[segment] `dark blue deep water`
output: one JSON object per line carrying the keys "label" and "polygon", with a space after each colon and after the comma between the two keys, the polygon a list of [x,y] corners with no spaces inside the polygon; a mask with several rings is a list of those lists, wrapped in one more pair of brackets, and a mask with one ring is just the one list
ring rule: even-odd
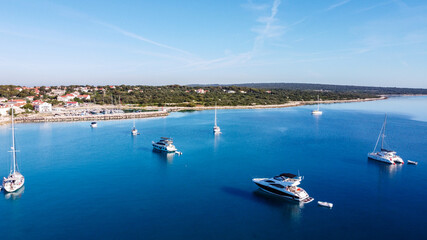
{"label": "dark blue deep water", "polygon": [[[314,106],[260,110],[218,110],[218,122],[224,134],[215,137],[212,133],[214,111],[174,113],[168,117],[136,120],[136,126],[143,134],[136,137],[129,136],[133,120],[98,122],[98,129],[91,129],[88,122],[25,124],[18,124],[16,132],[19,164],[26,179],[25,188],[16,194],[0,194],[0,239],[405,239],[426,239],[427,187],[427,97],[397,97],[382,101],[326,105],[321,107],[325,114],[315,118],[309,113]],[[263,193],[250,181],[254,177],[270,177],[283,172],[297,173],[298,169],[305,178],[301,186],[316,200],[304,206]],[[395,149],[405,161],[404,166],[391,166],[367,160],[366,154],[373,149],[386,112],[388,112],[387,138],[389,146]],[[4,125],[0,130],[0,176],[7,176],[10,160],[10,128]],[[184,153],[180,156],[170,156],[153,152],[150,142],[162,136],[174,137],[176,147]],[[317,200],[335,203],[332,210],[317,206]],[[420,162],[418,166],[406,165],[408,159]]]}

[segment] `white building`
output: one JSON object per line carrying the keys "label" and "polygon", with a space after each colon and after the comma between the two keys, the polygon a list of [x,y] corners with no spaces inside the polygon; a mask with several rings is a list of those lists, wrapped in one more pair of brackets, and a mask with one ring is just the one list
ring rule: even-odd
{"label": "white building", "polygon": [[35,105],[34,104],[34,109],[39,112],[41,113],[48,112],[52,112],[52,104],[44,102],[43,103]]}

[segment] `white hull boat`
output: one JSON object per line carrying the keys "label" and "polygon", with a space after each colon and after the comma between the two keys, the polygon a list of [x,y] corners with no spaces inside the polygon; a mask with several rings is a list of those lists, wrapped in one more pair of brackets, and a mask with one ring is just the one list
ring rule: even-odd
{"label": "white hull boat", "polygon": [[323,207],[332,208],[333,206],[333,204],[331,203],[326,202],[318,201],[318,205]]}
{"label": "white hull boat", "polygon": [[133,122],[133,127],[131,131],[131,134],[134,136],[139,135],[139,133],[135,126],[135,119]]}
{"label": "white hull boat", "polygon": [[318,97],[317,95],[318,99],[317,109],[312,111],[311,114],[314,115],[322,115],[322,111],[320,111],[319,107],[320,109],[319,103],[320,99],[319,101],[319,94]]}
{"label": "white hull boat", "polygon": [[214,123],[213,132],[216,134],[220,134],[221,132],[220,128],[217,124],[217,113],[216,102],[215,105],[215,114]]}
{"label": "white hull boat", "polygon": [[97,122],[92,122],[90,126],[92,127],[90,128],[97,128]]}
{"label": "white hull boat", "polygon": [[284,173],[272,178],[255,178],[251,180],[263,190],[271,194],[285,198],[304,203],[308,203],[314,200],[312,197],[310,197],[306,191],[298,186],[302,179],[299,175],[298,178],[296,175],[288,173]]}
{"label": "white hull boat", "polygon": [[409,163],[407,164],[416,165],[419,163],[415,161],[408,160],[407,162]]}
{"label": "white hull boat", "polygon": [[172,138],[161,137],[160,141],[156,142],[153,141],[152,143],[153,149],[159,151],[169,153],[175,153],[177,150],[175,146],[174,147]]}
{"label": "white hull boat", "polygon": [[2,189],[3,189],[7,192],[14,192],[18,190],[24,185],[25,179],[23,175],[19,172],[19,170],[16,157],[16,153],[14,123],[14,114],[12,110],[12,145],[11,150],[12,156],[12,160],[10,173],[7,178],[3,177]]}
{"label": "white hull boat", "polygon": [[[398,163],[400,164],[404,164],[403,160],[400,156],[399,157],[395,151],[385,149],[384,147],[385,141],[385,135],[386,125],[387,115],[385,115],[385,119],[379,135],[375,146],[372,152],[367,155],[369,159],[378,161],[389,164],[394,164]],[[379,152],[375,152],[378,145],[380,139],[381,137],[381,148]]]}

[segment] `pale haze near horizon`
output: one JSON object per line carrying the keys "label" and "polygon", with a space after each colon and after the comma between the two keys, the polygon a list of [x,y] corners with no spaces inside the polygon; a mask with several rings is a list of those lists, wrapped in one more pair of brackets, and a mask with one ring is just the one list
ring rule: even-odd
{"label": "pale haze near horizon", "polygon": [[79,84],[102,85],[110,84],[153,85],[176,84],[214,84],[278,82],[313,83],[377,86],[427,88],[427,2],[421,0],[359,1],[354,0],[296,1],[277,0],[263,1],[229,1],[223,0],[207,1],[24,1],[0,1],[0,84],[32,85],[62,85]]}

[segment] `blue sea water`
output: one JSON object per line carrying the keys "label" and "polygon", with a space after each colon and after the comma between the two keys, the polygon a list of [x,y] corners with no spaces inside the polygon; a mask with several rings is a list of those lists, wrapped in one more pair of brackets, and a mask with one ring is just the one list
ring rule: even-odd
{"label": "blue sea water", "polygon": [[[0,195],[0,213],[1,239],[407,239],[426,239],[427,183],[427,97],[397,97],[382,101],[321,105],[324,115],[317,117],[310,115],[313,106],[276,109],[250,110],[218,110],[218,123],[224,133],[216,137],[212,133],[214,111],[183,113],[172,113],[169,117],[136,120],[136,126],[143,133],[133,138],[130,134],[133,121],[98,121],[98,129],[90,129],[89,122],[18,124],[16,132],[19,164],[26,179],[25,187],[20,192]],[[250,180],[255,177],[270,177],[283,172],[298,173],[305,177],[301,185],[316,201],[303,205],[263,193]],[[387,143],[405,159],[405,165],[392,166],[368,160],[366,156],[374,147],[386,110],[388,114]],[[4,125],[0,130],[0,176],[7,176],[10,164],[10,128]],[[173,137],[177,148],[183,152],[181,156],[160,154],[152,151],[151,142],[162,136]],[[316,205],[318,200],[335,203],[331,210]],[[418,166],[406,165],[408,159],[420,162]]]}

